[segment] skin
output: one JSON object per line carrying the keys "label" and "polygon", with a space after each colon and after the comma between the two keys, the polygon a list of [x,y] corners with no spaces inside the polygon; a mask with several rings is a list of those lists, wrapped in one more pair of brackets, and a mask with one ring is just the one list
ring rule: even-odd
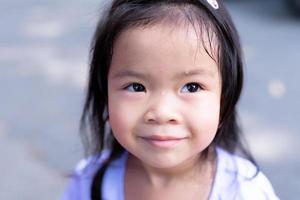
{"label": "skin", "polygon": [[[212,141],[216,133],[219,123],[221,87],[221,81],[218,66],[214,60],[206,53],[193,28],[185,25],[177,26],[162,24],[157,24],[149,27],[133,28],[123,31],[114,44],[112,60],[108,76],[108,104],[109,120],[114,136],[118,141],[129,153],[126,169],[125,184],[125,198],[133,199],[206,199],[210,192],[214,174],[214,159],[200,159],[199,155]],[[140,192],[135,192],[138,187]]]}

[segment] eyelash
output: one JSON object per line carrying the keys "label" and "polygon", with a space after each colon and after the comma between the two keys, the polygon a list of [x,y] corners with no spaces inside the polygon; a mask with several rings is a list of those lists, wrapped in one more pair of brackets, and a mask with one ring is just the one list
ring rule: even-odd
{"label": "eyelash", "polygon": [[[187,92],[192,93],[198,92],[203,89],[200,84],[193,82],[185,84],[181,90],[182,93],[183,89],[183,88],[187,87],[187,90],[183,92],[185,93],[189,93]],[[188,87],[189,86],[191,87]]]}
{"label": "eyelash", "polygon": [[146,89],[142,84],[138,83],[132,83],[128,85],[123,89],[125,89],[131,92],[146,92]]}
{"label": "eyelash", "polygon": [[[181,92],[186,93],[193,93],[198,92],[203,89],[200,84],[193,82],[185,84],[181,89]],[[130,91],[131,92],[146,92],[146,87],[139,83],[132,83],[128,85],[123,89]],[[184,88],[186,88],[186,89],[184,92]]]}

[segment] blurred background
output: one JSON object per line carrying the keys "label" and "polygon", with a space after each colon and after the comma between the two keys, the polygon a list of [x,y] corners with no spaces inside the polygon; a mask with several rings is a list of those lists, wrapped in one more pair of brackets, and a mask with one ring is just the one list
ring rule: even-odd
{"label": "blurred background", "polygon": [[[66,174],[68,174],[83,155],[83,150],[78,131],[78,124],[83,102],[88,68],[88,55],[90,42],[101,8],[101,0],[46,0],[42,1],[34,0],[11,1],[0,0],[0,115],[0,199],[19,200],[43,199],[48,200],[59,199],[67,182]],[[299,104],[300,92],[299,82],[300,72],[300,18],[293,0],[227,0],[226,4],[240,33],[245,55],[246,67],[245,71],[246,77],[242,99],[239,106],[242,124],[251,149],[262,169],[271,181],[280,199],[297,200],[300,189],[300,134],[300,108]]]}

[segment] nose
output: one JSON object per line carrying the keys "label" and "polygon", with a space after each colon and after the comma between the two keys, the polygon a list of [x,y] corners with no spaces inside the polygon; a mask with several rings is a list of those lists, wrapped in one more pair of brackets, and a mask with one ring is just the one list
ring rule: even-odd
{"label": "nose", "polygon": [[177,109],[178,107],[178,102],[175,96],[175,95],[162,92],[160,94],[153,96],[149,98],[149,102],[144,115],[144,119],[146,123],[155,124],[178,124],[180,121],[180,115]]}

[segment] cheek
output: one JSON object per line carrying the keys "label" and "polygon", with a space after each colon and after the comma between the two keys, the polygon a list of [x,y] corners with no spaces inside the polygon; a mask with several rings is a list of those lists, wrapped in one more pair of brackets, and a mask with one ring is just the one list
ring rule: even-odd
{"label": "cheek", "polygon": [[108,106],[109,122],[114,135],[117,139],[126,137],[131,133],[132,133],[135,128],[136,125],[140,118],[140,114],[138,111],[138,106],[131,101],[127,101],[125,97],[115,96],[111,95],[113,96],[109,96],[108,102]]}
{"label": "cheek", "polygon": [[194,109],[190,112],[191,114],[189,115],[190,121],[194,121],[193,122],[190,126],[195,137],[199,138],[198,141],[201,142],[208,142],[210,143],[213,139],[217,131],[219,125],[219,121],[220,105],[218,98],[214,98],[209,101],[202,102],[200,106],[194,106]]}
{"label": "cheek", "polygon": [[118,135],[122,135],[121,133],[125,132],[129,125],[130,120],[127,116],[126,118],[126,113],[128,113],[129,112],[125,109],[127,108],[121,105],[123,104],[116,101],[114,100],[116,99],[109,98],[108,104],[108,108],[109,122],[114,135],[116,136]]}

